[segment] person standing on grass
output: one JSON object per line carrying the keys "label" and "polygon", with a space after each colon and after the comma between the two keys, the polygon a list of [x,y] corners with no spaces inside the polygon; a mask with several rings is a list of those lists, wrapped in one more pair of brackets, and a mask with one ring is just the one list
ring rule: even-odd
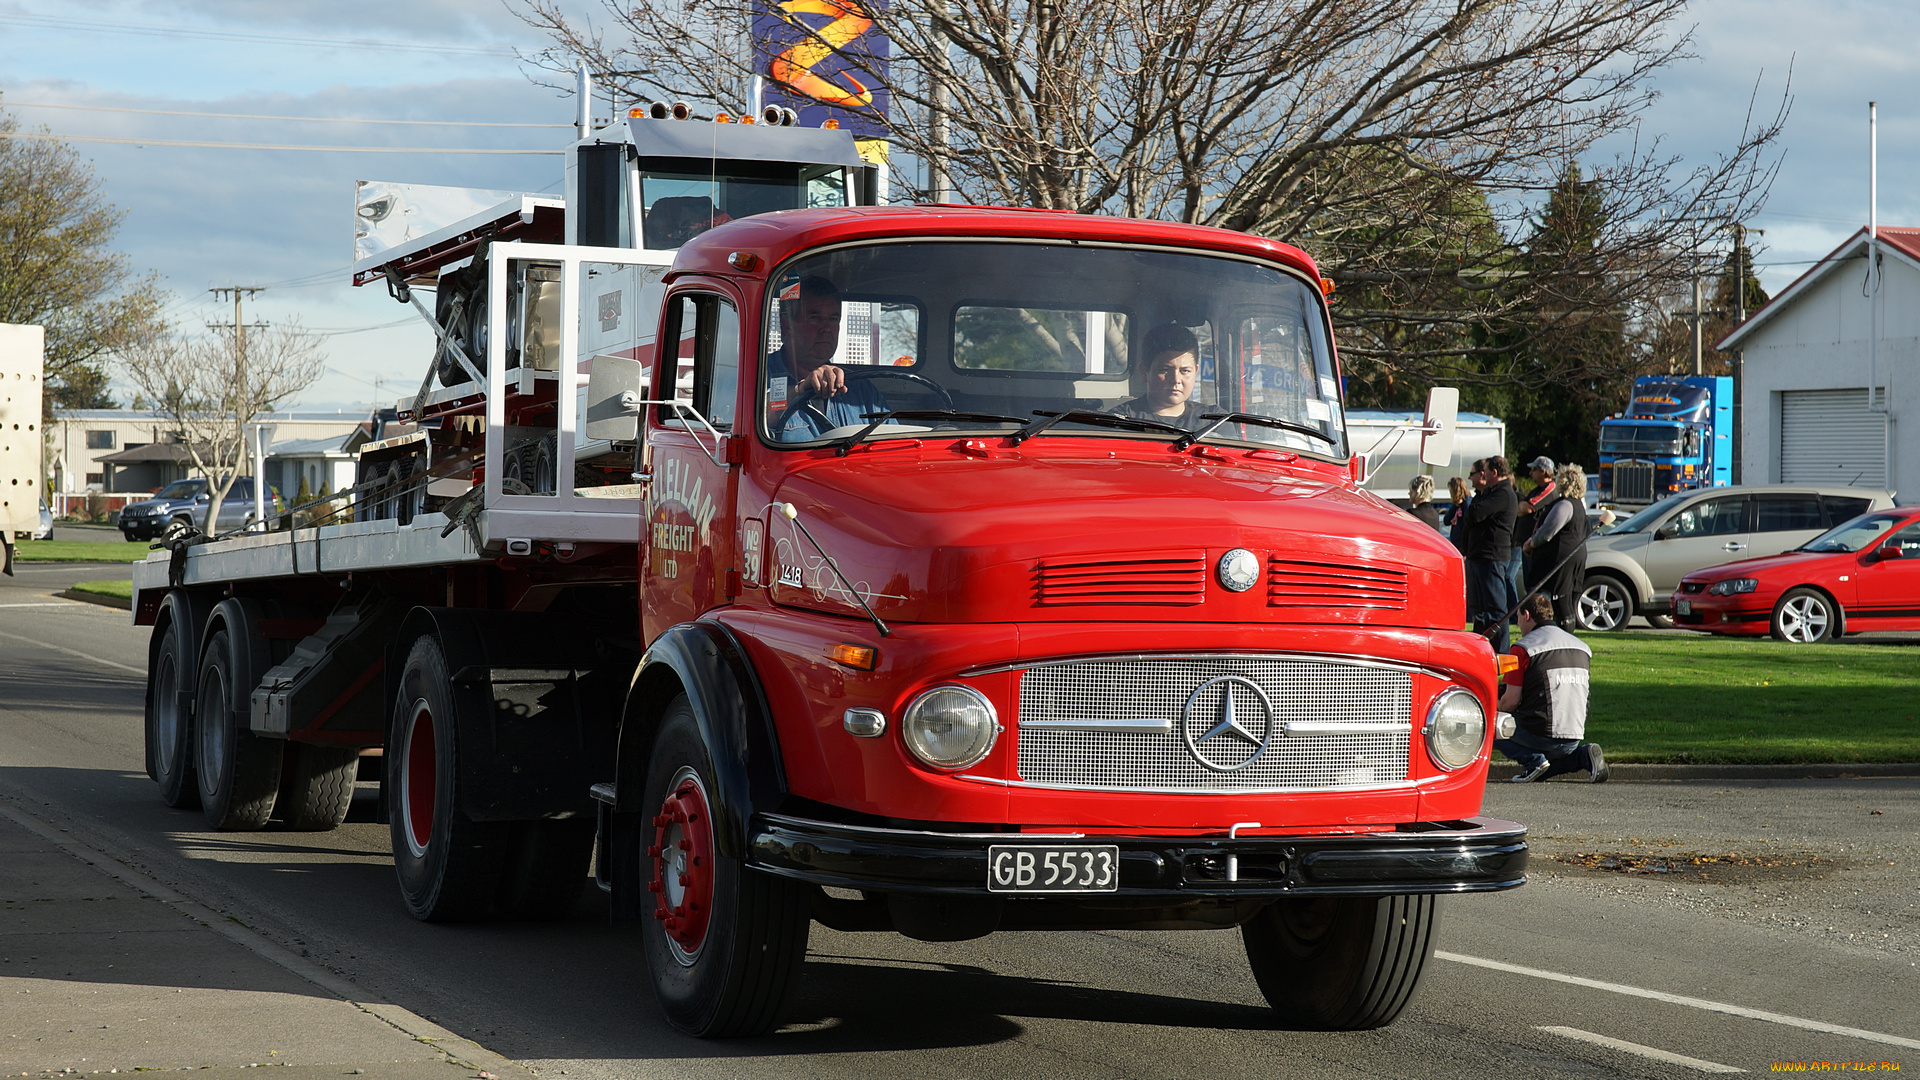
{"label": "person standing on grass", "polygon": [[1554,611],[1550,598],[1536,592],[1521,607],[1518,621],[1523,634],[1511,650],[1520,665],[1505,677],[1499,703],[1502,719],[1512,719],[1513,735],[1494,740],[1494,748],[1519,764],[1520,770],[1511,780],[1517,783],[1534,782],[1567,773],[1587,770],[1593,783],[1605,782],[1610,774],[1600,745],[1581,742],[1587,717],[1590,684],[1591,650],[1583,641],[1553,623]]}
{"label": "person standing on grass", "polygon": [[1512,537],[1517,501],[1504,456],[1488,457],[1473,478],[1480,489],[1468,509],[1466,558],[1467,606],[1475,631],[1488,636],[1496,652],[1506,652],[1510,638],[1505,614],[1516,600],[1507,571],[1512,551]]}
{"label": "person standing on grass", "polygon": [[1556,467],[1552,459],[1541,455],[1528,464],[1529,478],[1535,486],[1531,493],[1518,500],[1510,564],[1510,571],[1515,591],[1515,602],[1529,590],[1539,585],[1535,578],[1536,570],[1525,545],[1539,524],[1539,514],[1556,492]]}
{"label": "person standing on grass", "polygon": [[1464,477],[1454,476],[1448,482],[1451,505],[1444,519],[1447,533],[1454,546],[1464,553],[1466,540],[1465,518],[1472,491]]}

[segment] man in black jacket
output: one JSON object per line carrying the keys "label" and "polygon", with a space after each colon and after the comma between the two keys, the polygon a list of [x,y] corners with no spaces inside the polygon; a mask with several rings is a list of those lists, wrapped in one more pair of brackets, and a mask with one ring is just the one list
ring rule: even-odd
{"label": "man in black jacket", "polygon": [[1502,456],[1487,458],[1478,481],[1483,485],[1468,509],[1465,560],[1468,612],[1477,633],[1494,632],[1490,639],[1496,652],[1505,653],[1509,645],[1509,632],[1504,613],[1518,598],[1512,595],[1507,570],[1510,559],[1518,498],[1511,481],[1508,463]]}

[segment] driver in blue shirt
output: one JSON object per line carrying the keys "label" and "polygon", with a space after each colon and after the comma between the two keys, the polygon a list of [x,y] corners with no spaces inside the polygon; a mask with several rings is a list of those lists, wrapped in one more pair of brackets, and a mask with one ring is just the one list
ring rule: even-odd
{"label": "driver in blue shirt", "polygon": [[865,415],[887,411],[887,402],[869,380],[849,380],[844,369],[830,362],[838,348],[842,310],[838,288],[823,275],[807,275],[785,289],[780,296],[782,347],[768,355],[769,403],[784,401],[785,407],[771,418],[770,426],[779,441],[801,442],[817,439],[833,428],[869,423]]}

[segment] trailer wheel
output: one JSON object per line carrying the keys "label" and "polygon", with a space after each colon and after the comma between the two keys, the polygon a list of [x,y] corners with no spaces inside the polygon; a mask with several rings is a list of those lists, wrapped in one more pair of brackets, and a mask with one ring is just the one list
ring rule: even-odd
{"label": "trailer wheel", "polygon": [[301,743],[288,746],[290,757],[276,805],[287,828],[298,831],[327,831],[344,822],[351,806],[358,769],[359,753],[357,747],[338,747]]}
{"label": "trailer wheel", "polygon": [[258,736],[246,728],[242,706],[253,685],[238,668],[229,631],[221,628],[209,639],[203,656],[195,700],[195,770],[203,815],[210,826],[219,830],[253,830],[264,826],[273,811],[282,765],[283,742]]}
{"label": "trailer wheel", "polygon": [[430,922],[460,921],[485,915],[501,876],[501,825],[470,820],[458,808],[458,735],[444,654],[438,641],[428,634],[414,641],[400,676],[387,761],[391,807],[391,843],[403,901],[414,918]]}
{"label": "trailer wheel", "polygon": [[497,902],[500,913],[511,918],[533,920],[560,919],[576,907],[587,881],[595,837],[595,821],[591,818],[513,822]]}
{"label": "trailer wheel", "polygon": [[1316,897],[1276,901],[1241,928],[1249,961],[1262,994],[1284,1021],[1307,1028],[1326,1030],[1366,1030],[1390,1024],[1408,1004],[1432,956],[1438,912],[1438,896],[1423,894],[1376,897]]}
{"label": "trailer wheel", "polygon": [[163,802],[171,808],[192,808],[198,805],[198,790],[193,771],[194,741],[191,709],[183,699],[182,685],[194,677],[186,661],[184,634],[191,631],[171,619],[155,627],[155,634],[162,635],[152,659],[148,684],[146,736],[153,777],[159,783]]}
{"label": "trailer wheel", "polygon": [[681,694],[665,711],[648,766],[643,805],[653,811],[652,822],[641,827],[642,872],[655,899],[651,918],[642,918],[644,951],[659,1004],[673,1026],[697,1037],[720,1038],[763,1034],[773,1026],[788,989],[805,956],[809,926],[808,891],[798,883],[750,869],[738,858],[719,853],[711,817],[713,765],[687,698]]}

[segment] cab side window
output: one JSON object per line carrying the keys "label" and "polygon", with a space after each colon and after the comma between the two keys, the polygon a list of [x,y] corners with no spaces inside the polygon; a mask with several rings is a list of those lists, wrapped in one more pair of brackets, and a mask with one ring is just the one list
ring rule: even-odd
{"label": "cab side window", "polygon": [[[671,300],[664,342],[672,342],[671,352],[659,361],[670,366],[664,376],[672,382],[661,386],[664,399],[688,403],[720,431],[729,430],[735,418],[740,358],[740,325],[737,310],[728,298],[706,293],[683,293]],[[660,423],[676,426],[685,424],[672,409],[661,407]]]}

